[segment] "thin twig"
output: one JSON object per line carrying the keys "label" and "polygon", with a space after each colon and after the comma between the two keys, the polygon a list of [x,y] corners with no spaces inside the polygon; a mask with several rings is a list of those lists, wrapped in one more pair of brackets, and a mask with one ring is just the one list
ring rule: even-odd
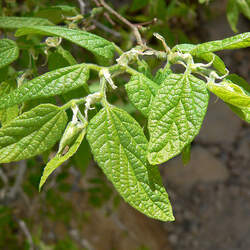
{"label": "thin twig", "polygon": [[22,220],[18,220],[18,223],[21,229],[25,235],[28,241],[30,248],[28,249],[33,250],[34,250],[34,245],[32,237],[27,227],[25,222]]}
{"label": "thin twig", "polygon": [[20,161],[17,174],[15,182],[9,193],[9,197],[12,198],[14,198],[19,191],[20,191],[22,183],[27,166],[26,162],[27,161],[24,160]]}
{"label": "thin twig", "polygon": [[80,11],[83,16],[85,13],[86,4],[85,4],[83,0],[78,0],[79,5],[80,7]]}
{"label": "thin twig", "polygon": [[105,17],[112,26],[113,26],[117,25],[115,23],[107,12],[105,12],[104,15]]}
{"label": "thin twig", "polygon": [[5,185],[8,186],[8,178],[5,174],[1,168],[0,169],[0,177]]}
{"label": "thin twig", "polygon": [[[105,12],[104,15],[105,17],[112,26],[115,26],[115,23],[111,18],[108,13]],[[97,6],[97,7],[101,7],[101,5],[98,0],[93,0]]]}
{"label": "thin twig", "polygon": [[122,22],[128,26],[133,32],[137,41],[137,42],[139,45],[144,46],[141,36],[140,31],[139,33],[138,27],[130,22],[125,18],[122,16],[107,4],[106,3],[104,0],[99,0],[100,4],[108,11],[115,16]]}
{"label": "thin twig", "polygon": [[156,18],[154,18],[150,21],[139,23],[133,25],[137,26],[139,28],[145,26],[151,25],[157,23],[158,19]]}
{"label": "thin twig", "polygon": [[97,27],[103,30],[108,33],[109,33],[118,38],[121,37],[120,33],[116,32],[115,30],[111,29],[99,22],[95,20],[92,20],[92,21],[95,25]]}

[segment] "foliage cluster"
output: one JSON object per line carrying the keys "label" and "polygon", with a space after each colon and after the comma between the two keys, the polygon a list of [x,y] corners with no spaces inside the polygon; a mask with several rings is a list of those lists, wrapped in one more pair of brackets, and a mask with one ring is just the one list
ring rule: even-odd
{"label": "foliage cluster", "polygon": [[[250,46],[250,32],[219,40],[199,44],[183,43],[170,47],[167,40],[155,30],[149,31],[147,39],[154,37],[161,44],[162,49],[150,47],[142,39],[140,31],[145,32],[143,25],[134,25],[111,8],[104,1],[100,0],[98,5],[84,18],[77,8],[66,5],[58,5],[37,11],[34,17],[0,16],[0,25],[5,37],[0,40],[0,119],[1,123],[0,134],[0,163],[8,163],[27,159],[42,154],[46,159],[53,146],[59,143],[56,155],[48,160],[39,183],[40,190],[50,174],[65,161],[72,158],[77,165],[87,165],[90,158],[90,148],[97,163],[125,201],[147,216],[164,221],[173,221],[174,217],[167,193],[162,183],[157,165],[165,162],[181,153],[185,164],[189,161],[191,144],[200,129],[206,113],[210,91],[218,96],[243,120],[250,123],[250,87],[245,80],[234,74],[230,74],[223,61],[215,52],[225,50],[245,48]],[[89,21],[104,11],[115,16],[128,26],[136,39],[137,45],[125,51],[126,46],[119,46],[101,36],[89,32]],[[190,13],[189,7],[184,4],[176,5],[176,1],[171,1],[168,7],[161,8],[165,1],[133,1],[132,11],[149,6],[153,18],[155,9],[163,9],[169,13],[168,17],[185,15],[182,11]],[[40,69],[42,55],[46,55],[45,65],[49,68],[47,73]],[[130,113],[136,110],[140,111],[137,121]],[[79,52],[86,53],[84,60],[79,62]],[[174,71],[177,64],[182,65],[183,72]],[[123,91],[123,84],[128,98],[118,96]],[[235,16],[233,21],[229,18],[232,28],[236,30]],[[75,48],[72,43],[82,48],[75,56]],[[249,13],[242,6],[241,10],[247,17]],[[237,1],[237,11],[243,2]],[[10,35],[16,28],[15,39]],[[81,26],[84,19],[86,26]],[[148,22],[141,17],[140,21]],[[154,72],[156,65],[158,70]]]}

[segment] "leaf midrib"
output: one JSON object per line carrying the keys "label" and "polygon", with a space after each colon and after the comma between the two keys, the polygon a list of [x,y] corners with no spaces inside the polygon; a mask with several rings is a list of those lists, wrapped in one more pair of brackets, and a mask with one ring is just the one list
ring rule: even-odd
{"label": "leaf midrib", "polygon": [[[123,151],[126,156],[126,158],[129,163],[130,168],[131,168],[135,178],[137,181],[137,182],[144,191],[144,193],[148,196],[149,200],[159,208],[159,210],[163,212],[164,216],[166,216],[165,211],[155,202],[152,199],[141,183],[141,182],[137,177],[130,161],[129,162],[129,157],[127,155],[126,150],[124,150],[124,148],[123,144],[122,144],[120,139],[119,134],[117,131],[117,129],[114,121],[111,114],[109,114],[110,120],[111,120],[116,131],[116,134],[120,144],[123,149]],[[122,122],[118,116],[116,114],[116,116],[121,123],[122,125],[125,129],[130,135],[133,141],[134,141],[134,139],[131,134],[129,130],[122,124]],[[131,154],[133,154],[136,159],[144,165],[146,169],[148,169],[147,168],[143,162],[135,155],[130,150],[126,148]],[[155,217],[153,213],[148,210],[150,215],[154,217]],[[145,184],[149,186],[149,184],[145,182],[142,182]],[[110,111],[107,107],[107,111],[111,112],[113,111]],[[112,113],[115,115],[115,112]],[[138,144],[140,148],[141,148],[139,144]],[[144,151],[143,148],[142,150]],[[164,204],[166,205],[165,202]]]}

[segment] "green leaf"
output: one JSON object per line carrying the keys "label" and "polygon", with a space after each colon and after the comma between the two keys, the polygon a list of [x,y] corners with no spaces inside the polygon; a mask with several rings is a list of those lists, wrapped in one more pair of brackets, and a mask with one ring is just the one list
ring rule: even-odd
{"label": "green leaf", "polygon": [[241,11],[244,15],[246,17],[249,19],[250,19],[250,1],[248,0],[236,0],[237,3]]}
{"label": "green leaf", "polygon": [[229,80],[226,80],[226,79],[219,83],[210,82],[210,80],[207,85],[209,90],[212,92],[225,102],[226,102],[240,108],[250,108],[250,96],[245,93],[243,89],[235,84]]}
{"label": "green leaf", "polygon": [[227,79],[234,83],[235,84],[237,84],[239,86],[250,96],[250,85],[245,79],[241,77],[236,74],[230,74],[225,78]]}
{"label": "green leaf", "polygon": [[[241,77],[235,74],[231,74],[226,77],[228,79],[235,84],[236,84],[241,87],[248,96],[250,96],[250,84],[247,82]],[[236,107],[228,103],[226,103],[233,112],[242,119],[247,122],[250,123],[250,108],[242,108]]]}
{"label": "green leaf", "polygon": [[69,91],[77,88],[85,84],[89,77],[89,71],[88,67],[84,64],[78,64],[76,65],[67,67],[52,71],[35,78],[34,79],[23,84],[18,88],[7,95],[0,97],[0,109],[10,107],[16,104],[19,104],[26,101],[44,97],[48,97],[57,95],[65,93]]}
{"label": "green leaf", "polygon": [[182,44],[179,44],[175,45],[172,49],[172,51],[178,51],[184,53],[186,53],[192,51],[196,46],[197,45],[186,43]]}
{"label": "green leaf", "polygon": [[199,131],[206,113],[209,97],[205,82],[202,81],[192,75],[182,74],[171,74],[162,84],[155,97],[150,110],[148,127],[150,135],[150,139],[148,149],[148,159],[151,164],[160,164],[170,159],[180,153],[187,144],[191,143]]}
{"label": "green leaf", "polygon": [[48,20],[43,18],[25,17],[10,17],[4,16],[6,17],[0,17],[0,28],[15,29],[29,26],[38,25],[54,25]]}
{"label": "green leaf", "polygon": [[[9,122],[13,119],[18,116],[19,112],[18,106],[16,105],[6,109],[0,110],[0,121],[2,126],[3,126]],[[8,94],[16,88],[16,86],[15,82],[11,81],[9,82],[2,82],[0,85],[0,97],[5,94]]]}
{"label": "green leaf", "polygon": [[187,144],[184,148],[182,152],[182,161],[184,165],[187,165],[189,163],[191,156],[191,143]]}
{"label": "green leaf", "polygon": [[8,39],[1,39],[0,42],[0,68],[2,68],[11,63],[17,59],[19,55],[19,49],[15,41]]}
{"label": "green leaf", "polygon": [[62,134],[66,124],[67,120],[67,116],[65,112],[58,107],[50,104],[42,104],[31,110],[19,116],[13,120],[5,126],[0,129],[0,163],[6,163],[14,161],[17,161],[29,158],[39,154],[51,148],[60,138]]}
{"label": "green leaf", "polygon": [[195,48],[191,50],[191,54],[194,55],[205,53],[218,51],[223,50],[236,49],[249,47],[250,45],[250,32],[246,32],[238,35],[221,40],[219,40],[203,43],[196,46],[195,47]]}
{"label": "green leaf", "polygon": [[170,68],[170,65],[167,64],[164,68],[161,68],[157,71],[153,80],[159,85],[161,85],[162,82],[171,74],[172,74],[172,72]]}
{"label": "green leaf", "polygon": [[240,108],[227,103],[226,103],[233,112],[243,120],[249,123],[250,123],[250,108]]}
{"label": "green leaf", "polygon": [[238,32],[237,28],[239,13],[239,9],[237,3],[237,1],[235,0],[229,0],[227,6],[227,18],[229,23],[231,27],[234,32]]}
{"label": "green leaf", "polygon": [[89,123],[87,131],[87,137],[96,161],[108,178],[114,185],[123,198],[135,208],[150,217],[164,221],[173,221],[174,219],[171,206],[166,192],[162,184],[159,172],[157,167],[151,166],[148,162],[146,157],[147,141],[142,129],[139,125],[129,114],[122,110],[114,107],[106,105]]}
{"label": "green leaf", "polygon": [[114,47],[112,43],[99,36],[89,33],[85,31],[75,29],[71,29],[59,26],[29,26],[31,27],[23,28],[19,29],[16,33],[16,36],[20,36],[30,34],[38,34],[43,35],[58,36],[68,40],[90,51],[96,55],[99,56],[103,57],[107,59],[111,59],[113,57],[114,53]]}
{"label": "green leaf", "polygon": [[211,52],[199,54],[192,54],[192,50],[196,47],[196,45],[190,44],[178,44],[180,45],[176,45],[173,49],[173,51],[179,51],[183,53],[190,53],[195,56],[195,58],[203,60],[209,63],[210,62],[213,60],[213,66],[216,70],[222,74],[226,74],[227,72],[226,67],[223,61],[220,57],[215,54]]}
{"label": "green leaf", "polygon": [[140,60],[138,64],[138,71],[143,74],[144,74],[144,76],[150,79],[151,81],[153,77],[152,75],[151,70],[151,69],[147,62],[144,60]]}
{"label": "green leaf", "polygon": [[62,46],[58,46],[57,48],[57,52],[67,61],[69,65],[73,65],[77,64],[77,62],[70,52],[69,51],[64,49]]}
{"label": "green leaf", "polygon": [[57,153],[56,156],[49,161],[44,169],[39,185],[39,189],[40,191],[42,187],[52,172],[64,162],[66,161],[75,154],[83,140],[86,133],[86,129],[83,129],[82,132],[80,132],[78,136],[75,140],[75,142],[71,145],[66,154],[63,155],[62,153]]}
{"label": "green leaf", "polygon": [[125,86],[128,96],[132,104],[146,117],[148,116],[150,105],[156,93],[158,87],[157,84],[139,72],[138,74],[133,75],[130,80]]}
{"label": "green leaf", "polygon": [[[51,6],[47,8],[42,9],[35,13],[35,16],[43,18],[45,18],[56,24],[57,24],[63,21],[68,16],[72,17],[73,16],[77,16],[75,15],[79,14],[76,8],[71,6],[63,5],[59,5],[55,6]],[[38,24],[36,25],[40,25],[42,24]]]}
{"label": "green leaf", "polygon": [[209,63],[210,62],[213,60],[213,64],[212,65],[218,72],[222,74],[226,74],[228,72],[225,65],[223,61],[220,57],[215,54],[211,52],[207,53],[205,53],[196,55],[195,57],[203,60]]}

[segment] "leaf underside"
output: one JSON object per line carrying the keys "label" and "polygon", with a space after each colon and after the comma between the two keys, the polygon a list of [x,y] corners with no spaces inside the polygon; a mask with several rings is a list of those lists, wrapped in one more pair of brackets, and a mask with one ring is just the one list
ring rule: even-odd
{"label": "leaf underside", "polygon": [[202,81],[192,75],[180,74],[171,74],[162,84],[155,97],[150,110],[148,127],[150,135],[150,139],[148,147],[148,159],[151,164],[159,164],[167,161],[181,152],[186,145],[192,142],[194,138],[198,133],[202,124],[207,108],[209,97],[205,82]]}
{"label": "leaf underside", "polygon": [[0,129],[0,163],[6,163],[14,161],[17,161],[29,158],[39,154],[51,148],[60,138],[62,134],[65,127],[67,121],[67,117],[66,113],[56,106],[49,104],[42,104],[31,110],[21,115],[14,119],[5,126]]}
{"label": "leaf underside", "polygon": [[98,164],[115,187],[124,199],[127,202],[141,212],[152,218],[164,221],[170,221],[174,220],[172,213],[172,209],[166,192],[162,184],[158,168],[149,164],[146,158],[147,140],[140,126],[129,114],[122,110],[111,106],[106,106],[89,122],[87,133],[87,138],[91,147],[92,152]]}

